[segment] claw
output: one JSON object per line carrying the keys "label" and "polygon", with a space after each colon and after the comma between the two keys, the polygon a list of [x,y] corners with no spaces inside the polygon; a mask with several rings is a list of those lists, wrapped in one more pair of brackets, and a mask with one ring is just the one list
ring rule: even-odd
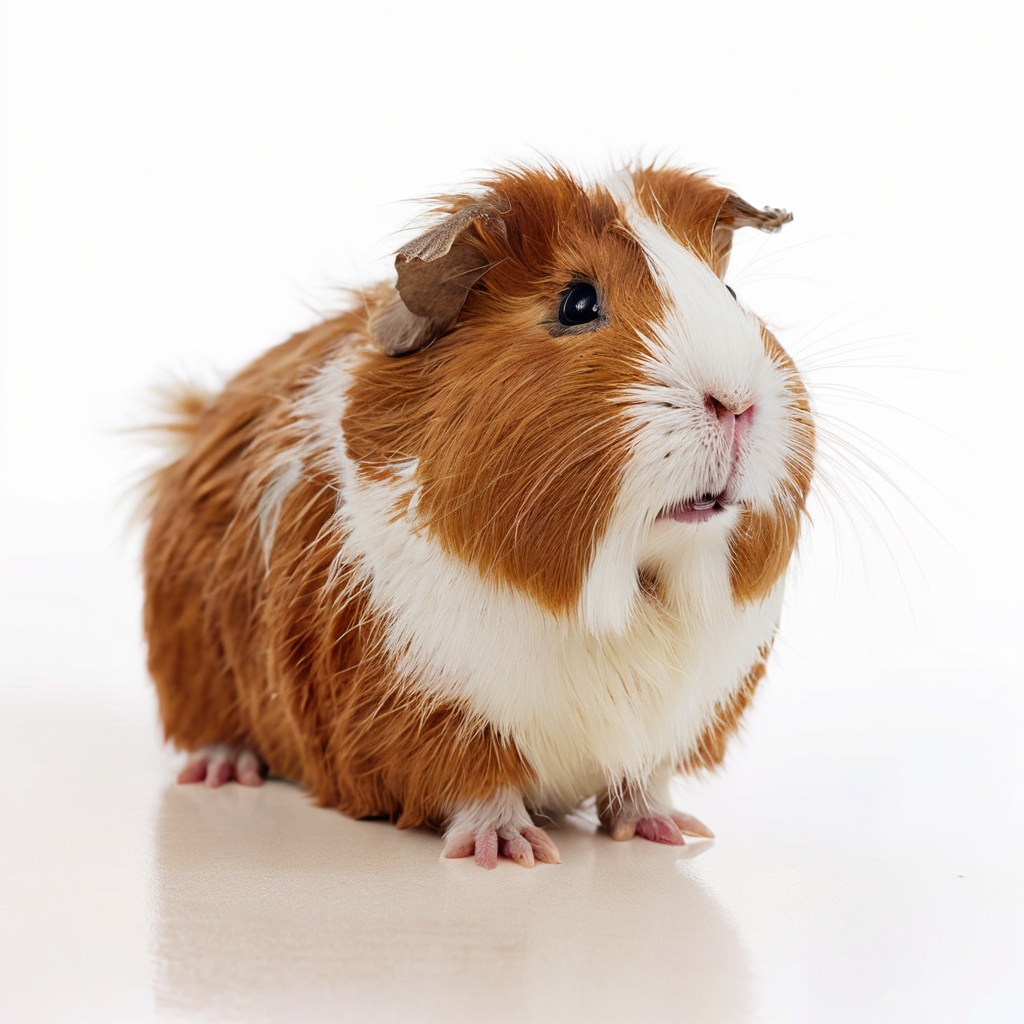
{"label": "claw", "polygon": [[613,823],[610,828],[610,832],[613,839],[620,842],[632,839],[636,833],[636,822],[632,821],[624,820]]}
{"label": "claw", "polygon": [[697,819],[689,815],[677,812],[673,812],[670,816],[673,821],[683,834],[693,836],[711,839],[715,839],[715,834],[705,825]]}

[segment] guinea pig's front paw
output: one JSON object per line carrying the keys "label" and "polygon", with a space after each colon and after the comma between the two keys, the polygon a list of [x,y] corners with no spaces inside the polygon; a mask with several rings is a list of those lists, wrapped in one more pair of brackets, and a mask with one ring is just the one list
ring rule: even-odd
{"label": "guinea pig's front paw", "polygon": [[190,754],[187,764],[179,774],[177,780],[179,784],[205,782],[211,788],[218,787],[233,779],[243,786],[258,786],[262,784],[266,771],[266,766],[252,749],[241,745],[209,744]]}
{"label": "guinea pig's front paw", "polygon": [[598,799],[598,811],[601,822],[615,841],[626,841],[638,835],[651,841],[676,846],[685,845],[684,835],[712,839],[715,834],[696,818],[675,810],[669,803],[667,789],[667,776],[664,771],[650,779],[647,786],[626,782],[610,788]]}
{"label": "guinea pig's front paw", "polygon": [[525,867],[532,867],[538,862],[556,864],[560,863],[560,856],[555,844],[542,829],[532,825],[518,829],[510,827],[494,828],[481,828],[473,832],[462,831],[446,833],[442,856],[445,860],[472,857],[478,866],[488,869],[496,868],[499,855],[506,857]]}
{"label": "guinea pig's front paw", "polygon": [[535,825],[526,809],[520,793],[504,788],[488,800],[472,802],[454,814],[446,830],[442,859],[455,859],[473,857],[478,866],[488,869],[496,868],[499,855],[506,857],[525,867],[533,867],[536,862],[555,864],[561,863],[557,847],[544,831]]}
{"label": "guinea pig's front paw", "polygon": [[641,817],[623,816],[614,816],[605,822],[612,838],[618,841],[626,841],[638,835],[651,841],[671,845],[685,845],[684,835],[713,839],[715,834],[696,818],[676,811],[672,811],[664,814],[650,814]]}

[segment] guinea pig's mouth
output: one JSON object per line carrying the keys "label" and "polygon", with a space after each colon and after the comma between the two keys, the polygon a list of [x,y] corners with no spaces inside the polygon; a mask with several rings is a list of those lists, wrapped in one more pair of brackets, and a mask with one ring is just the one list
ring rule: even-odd
{"label": "guinea pig's mouth", "polygon": [[724,491],[717,494],[707,493],[698,498],[665,508],[657,515],[657,520],[672,520],[677,522],[698,523],[707,521],[717,515],[728,507]]}

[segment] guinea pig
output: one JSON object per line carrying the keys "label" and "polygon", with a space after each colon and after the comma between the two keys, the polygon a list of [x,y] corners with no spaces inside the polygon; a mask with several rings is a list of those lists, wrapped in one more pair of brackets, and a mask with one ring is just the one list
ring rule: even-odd
{"label": "guinea pig", "polygon": [[260,784],[267,772],[301,782],[319,803],[358,818],[385,817],[402,828],[429,824],[443,833],[443,854],[493,868],[501,855],[523,865],[559,862],[558,848],[533,815],[569,810],[592,798],[611,837],[674,844],[713,833],[668,800],[672,773],[714,769],[765,671],[812,476],[816,440],[807,391],[780,343],[723,281],[736,228],[775,231],[792,217],[783,210],[756,208],[706,177],[682,169],[631,167],[590,185],[558,167],[506,170],[439,202],[428,230],[400,248],[396,281],[356,293],[350,309],[270,349],[213,396],[182,390],[171,426],[179,449],[153,477],[144,559],[146,638],[166,738],[191,754],[178,782]]}

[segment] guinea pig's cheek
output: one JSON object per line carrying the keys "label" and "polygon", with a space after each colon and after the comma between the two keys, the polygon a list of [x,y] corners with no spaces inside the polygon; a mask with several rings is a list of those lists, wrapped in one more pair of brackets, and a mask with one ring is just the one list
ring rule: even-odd
{"label": "guinea pig's cheek", "polygon": [[741,605],[766,598],[785,573],[799,536],[802,515],[813,463],[813,431],[805,420],[784,407],[774,434],[769,432],[752,439],[751,451],[737,482],[740,514],[730,533],[730,584],[734,601]]}
{"label": "guinea pig's cheek", "polygon": [[785,572],[798,538],[800,524],[798,511],[784,508],[781,503],[768,512],[744,508],[730,538],[730,586],[734,601],[741,605],[765,599],[772,591]]}

